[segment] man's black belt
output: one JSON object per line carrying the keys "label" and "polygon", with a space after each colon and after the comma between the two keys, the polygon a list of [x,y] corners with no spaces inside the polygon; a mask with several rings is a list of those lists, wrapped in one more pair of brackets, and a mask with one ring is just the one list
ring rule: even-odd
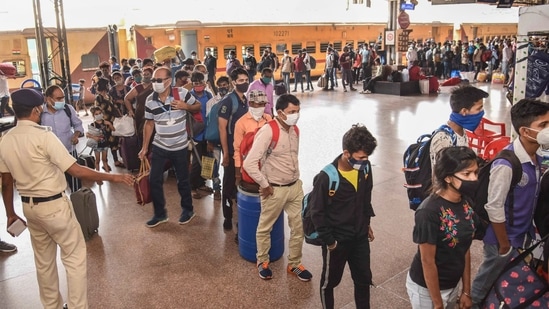
{"label": "man's black belt", "polygon": [[48,197],[32,197],[21,196],[21,199],[23,203],[30,203],[31,198],[32,198],[34,204],[41,203],[51,201],[58,199],[62,197],[62,193],[61,193]]}
{"label": "man's black belt", "polygon": [[276,187],[288,187],[294,185],[297,181],[297,180],[290,183],[286,184],[278,184],[270,183],[271,186]]}

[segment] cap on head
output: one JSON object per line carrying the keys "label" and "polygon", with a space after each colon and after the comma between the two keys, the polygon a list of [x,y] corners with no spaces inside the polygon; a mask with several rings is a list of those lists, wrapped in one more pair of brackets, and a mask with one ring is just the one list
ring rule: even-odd
{"label": "cap on head", "polygon": [[259,103],[268,103],[267,98],[266,93],[260,90],[251,90],[248,96],[248,100],[252,102]]}
{"label": "cap on head", "polygon": [[44,97],[42,93],[32,88],[23,88],[14,91],[11,95],[12,103],[14,105],[30,107],[40,106],[40,105],[44,104]]}

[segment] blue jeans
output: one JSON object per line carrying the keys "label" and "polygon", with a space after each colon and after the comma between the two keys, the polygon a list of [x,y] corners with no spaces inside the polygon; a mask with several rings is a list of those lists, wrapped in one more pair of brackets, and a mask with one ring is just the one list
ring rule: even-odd
{"label": "blue jeans", "polygon": [[297,71],[295,73],[294,71],[295,83],[294,91],[298,90],[297,89],[298,83],[301,85],[301,89],[302,91],[304,90],[303,85],[303,79],[302,81],[303,72],[299,72]]}
{"label": "blue jeans", "polygon": [[310,70],[306,70],[305,72],[306,80],[307,90],[312,90],[314,89],[311,79]]}
{"label": "blue jeans", "polygon": [[164,167],[167,160],[170,160],[175,171],[175,175],[177,180],[177,186],[181,199],[180,203],[182,210],[182,215],[185,215],[193,211],[190,182],[189,179],[189,171],[188,152],[187,148],[175,151],[169,151],[156,146],[152,144],[152,154],[150,174],[149,176],[151,193],[154,210],[154,218],[167,218],[167,212],[165,206],[165,198],[163,188],[163,181]]}
{"label": "blue jeans", "polygon": [[483,250],[484,254],[484,258],[482,263],[480,266],[476,276],[473,281],[471,293],[473,304],[473,308],[478,308],[496,280],[504,267],[511,258],[514,252],[503,256],[499,254],[498,245],[490,245],[484,244]]}
{"label": "blue jeans", "polygon": [[285,83],[286,91],[289,92],[290,92],[290,72],[282,72],[283,79],[284,85]]}
{"label": "blue jeans", "polygon": [[326,75],[327,81],[326,86],[327,84],[326,88],[328,88],[328,87],[333,89],[334,85],[334,73],[333,75],[334,69],[332,68],[326,68]]}

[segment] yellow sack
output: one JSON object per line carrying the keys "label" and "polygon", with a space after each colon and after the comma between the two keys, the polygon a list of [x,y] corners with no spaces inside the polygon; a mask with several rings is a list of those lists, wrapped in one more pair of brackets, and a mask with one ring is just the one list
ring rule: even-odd
{"label": "yellow sack", "polygon": [[158,48],[154,53],[155,60],[157,63],[161,63],[168,59],[171,60],[171,59],[176,57],[176,50],[174,47],[170,46],[163,46],[165,47]]}
{"label": "yellow sack", "polygon": [[212,179],[214,167],[215,167],[215,158],[214,158],[207,156],[202,156],[202,163],[201,176],[205,179]]}

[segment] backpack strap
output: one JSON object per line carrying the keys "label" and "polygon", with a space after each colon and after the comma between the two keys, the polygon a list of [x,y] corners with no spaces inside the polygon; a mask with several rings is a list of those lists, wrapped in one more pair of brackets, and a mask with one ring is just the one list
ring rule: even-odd
{"label": "backpack strap", "polygon": [[232,104],[231,111],[231,115],[229,116],[228,123],[228,134],[232,134],[233,133],[231,130],[231,123],[234,115],[238,108],[238,100],[237,95],[234,91],[230,93],[227,95],[231,98]]}
{"label": "backpack strap", "polygon": [[520,161],[514,152],[508,149],[502,149],[493,160],[494,161],[498,159],[503,159],[507,161],[511,164],[512,170],[512,178],[510,187],[507,198],[509,202],[508,211],[509,224],[512,226],[514,225],[514,190],[516,186],[520,181],[522,177],[522,166]]}
{"label": "backpack strap", "polygon": [[[280,131],[278,124],[276,120],[273,119],[269,121],[268,122],[273,132],[272,136],[272,140],[269,146],[268,151],[267,153],[270,154],[277,144],[279,139]],[[298,127],[294,125],[293,127],[295,132],[298,137],[299,135],[299,129]]]}
{"label": "backpack strap", "polygon": [[64,110],[66,114],[69,119],[71,128],[73,128],[74,127],[72,119],[72,113],[68,105],[66,103],[64,106]]}
{"label": "backpack strap", "polygon": [[329,204],[331,203],[331,199],[335,194],[339,186],[339,174],[336,168],[333,164],[328,164],[321,170],[328,175],[330,184],[329,185],[329,189],[328,193],[329,199]]}
{"label": "backpack strap", "polygon": [[443,125],[442,125],[436,130],[432,133],[432,137],[433,136],[439,132],[444,132],[449,135],[450,135],[452,144],[454,146],[456,146],[457,142],[457,135],[453,129],[449,126],[445,124]]}

